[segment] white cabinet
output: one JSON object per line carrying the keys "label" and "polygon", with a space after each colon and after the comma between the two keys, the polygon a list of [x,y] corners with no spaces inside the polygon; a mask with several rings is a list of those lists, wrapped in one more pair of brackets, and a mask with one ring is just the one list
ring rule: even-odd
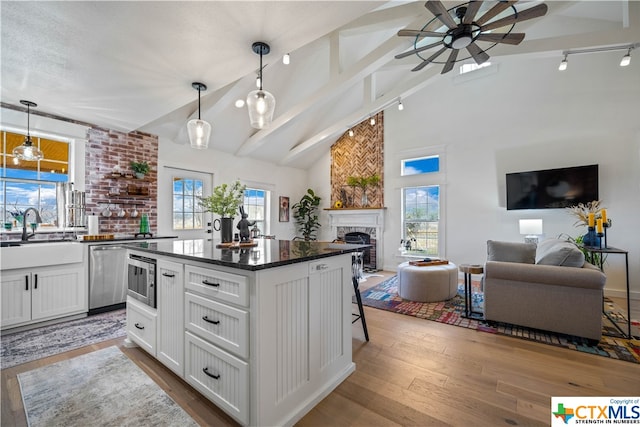
{"label": "white cabinet", "polygon": [[185,267],[186,281],[185,286],[187,290],[190,290],[221,301],[247,307],[249,301],[248,278],[244,276],[196,266],[186,265]]}
{"label": "white cabinet", "polygon": [[158,294],[157,303],[158,324],[157,337],[157,358],[166,366],[180,376],[184,375],[184,368],[183,364],[184,354],[184,264],[159,259],[157,263],[157,290]]}
{"label": "white cabinet", "polygon": [[126,305],[127,317],[127,332],[128,338],[136,343],[151,355],[156,356],[156,326],[157,314],[156,310],[128,296]]}
{"label": "white cabinet", "polygon": [[75,314],[79,314],[87,311],[87,297],[84,276],[84,269],[82,264],[69,264],[55,267],[51,266],[38,268],[7,270],[2,272],[1,294],[2,300],[2,310],[1,325],[2,329],[53,319]]}

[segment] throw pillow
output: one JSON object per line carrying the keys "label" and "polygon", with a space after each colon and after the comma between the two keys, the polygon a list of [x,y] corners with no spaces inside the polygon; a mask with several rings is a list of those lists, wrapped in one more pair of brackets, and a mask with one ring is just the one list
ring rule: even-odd
{"label": "throw pillow", "polygon": [[534,264],[536,255],[536,245],[529,243],[507,242],[487,240],[488,261],[497,261]]}
{"label": "throw pillow", "polygon": [[536,264],[575,267],[583,267],[585,260],[584,254],[573,244],[567,241],[556,239],[548,239],[539,243],[536,258]]}

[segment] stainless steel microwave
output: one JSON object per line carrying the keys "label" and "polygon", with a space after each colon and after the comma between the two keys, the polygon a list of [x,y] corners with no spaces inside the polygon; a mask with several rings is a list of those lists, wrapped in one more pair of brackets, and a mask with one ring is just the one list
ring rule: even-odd
{"label": "stainless steel microwave", "polygon": [[134,254],[129,254],[127,262],[127,294],[137,300],[153,308],[157,307],[156,294],[156,260]]}

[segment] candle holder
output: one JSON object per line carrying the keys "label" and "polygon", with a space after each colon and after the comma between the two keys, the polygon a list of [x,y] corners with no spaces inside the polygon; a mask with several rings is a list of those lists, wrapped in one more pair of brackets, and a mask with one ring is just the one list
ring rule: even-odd
{"label": "candle holder", "polygon": [[608,241],[607,234],[607,230],[612,224],[611,219],[607,219],[607,221],[605,222],[603,222],[604,240],[604,248],[608,248]]}

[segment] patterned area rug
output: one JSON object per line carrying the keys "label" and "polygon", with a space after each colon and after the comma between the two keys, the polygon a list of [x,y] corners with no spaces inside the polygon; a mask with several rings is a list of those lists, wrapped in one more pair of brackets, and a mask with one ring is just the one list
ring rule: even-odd
{"label": "patterned area rug", "polygon": [[100,314],[30,330],[1,336],[1,361],[0,367],[4,369],[34,360],[50,356],[74,349],[124,336],[126,332],[126,309],[122,309]]}
{"label": "patterned area rug", "polygon": [[18,376],[25,410],[29,427],[49,426],[197,426],[197,423],[133,362],[116,347],[112,346],[107,348],[20,374]]}
{"label": "patterned area rug", "polygon": [[[438,322],[477,330],[484,332],[505,335],[563,347],[579,351],[636,363],[640,363],[640,340],[631,340],[622,338],[618,332],[604,316],[603,319],[603,337],[596,347],[589,344],[585,338],[572,336],[507,324],[497,323],[490,325],[481,320],[469,319],[464,317],[464,289],[461,285],[456,296],[450,300],[441,302],[425,303],[404,300],[397,294],[397,275],[375,286],[362,292],[362,303],[367,306]],[[610,300],[604,305],[612,318],[624,319],[623,315],[616,308],[614,303]],[[483,295],[479,292],[474,292],[472,301],[473,311],[482,311]],[[637,331],[637,321],[632,332]]]}

